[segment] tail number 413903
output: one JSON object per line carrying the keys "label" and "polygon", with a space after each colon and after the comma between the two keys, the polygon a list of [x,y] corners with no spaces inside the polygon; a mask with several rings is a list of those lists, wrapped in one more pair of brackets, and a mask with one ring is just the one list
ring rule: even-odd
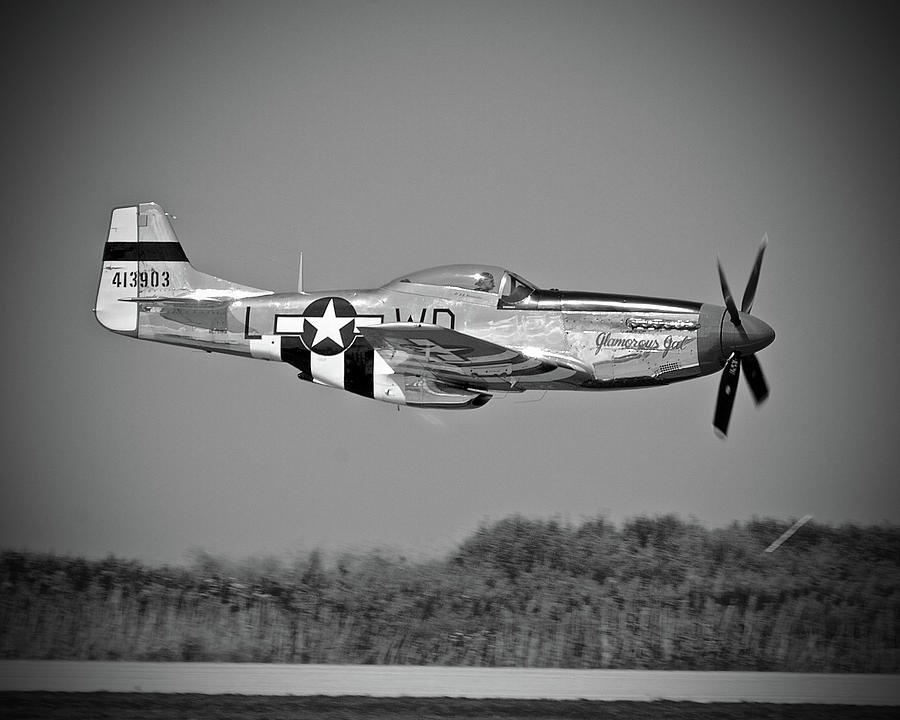
{"label": "tail number 413903", "polygon": [[161,272],[154,270],[148,271],[119,271],[115,272],[111,280],[111,284],[115,287],[119,288],[136,287],[168,287],[170,283],[170,274],[167,270]]}

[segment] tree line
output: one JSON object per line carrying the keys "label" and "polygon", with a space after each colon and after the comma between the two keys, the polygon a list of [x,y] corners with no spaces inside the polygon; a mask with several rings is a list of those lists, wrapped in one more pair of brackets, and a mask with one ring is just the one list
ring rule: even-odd
{"label": "tree line", "polygon": [[891,524],[874,526],[807,524],[774,553],[763,552],[791,523],[761,518],[716,529],[668,515],[631,518],[619,526],[600,516],[576,524],[514,516],[481,527],[444,558],[416,561],[381,551],[325,557],[317,549],[292,559],[256,558],[234,561],[199,551],[185,567],[154,567],[114,557],[96,560],[11,551],[0,552],[0,658],[387,664],[900,673],[900,528]]}

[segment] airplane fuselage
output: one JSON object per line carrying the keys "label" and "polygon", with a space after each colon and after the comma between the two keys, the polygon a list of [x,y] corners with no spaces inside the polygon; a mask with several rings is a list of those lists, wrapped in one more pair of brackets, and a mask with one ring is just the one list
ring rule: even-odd
{"label": "airplane fuselage", "polygon": [[[331,385],[334,374],[327,371],[345,351],[365,345],[365,339],[355,330],[361,326],[386,323],[409,323],[438,325],[521,351],[528,356],[545,358],[571,371],[564,374],[539,374],[511,379],[500,374],[472,380],[471,386],[487,390],[516,391],[568,387],[572,389],[608,389],[663,384],[720,371],[724,359],[719,342],[724,307],[687,301],[608,294],[548,291],[546,297],[532,298],[526,303],[504,305],[495,298],[464,290],[410,285],[402,289],[354,290],[272,294],[236,300],[215,308],[147,308],[140,313],[137,336],[146,339],[301,365],[308,379]],[[330,346],[324,353],[314,351],[314,328],[306,316],[319,318],[315,303],[345,301],[351,309],[338,316],[349,319],[341,330],[352,333],[352,342],[341,341],[341,352]]]}

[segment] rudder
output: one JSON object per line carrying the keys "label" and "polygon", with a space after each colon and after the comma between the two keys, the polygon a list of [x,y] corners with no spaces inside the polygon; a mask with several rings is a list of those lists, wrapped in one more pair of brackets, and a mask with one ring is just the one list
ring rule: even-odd
{"label": "rudder", "polygon": [[137,226],[138,206],[119,207],[112,210],[107,239],[104,248],[99,285],[94,311],[97,319],[104,327],[117,332],[136,335],[138,307],[134,304],[118,301],[133,294],[128,292],[126,287],[122,288],[122,277],[128,278],[130,272],[136,277],[138,263],[136,257],[132,260],[125,257],[124,248],[137,244],[138,238]]}

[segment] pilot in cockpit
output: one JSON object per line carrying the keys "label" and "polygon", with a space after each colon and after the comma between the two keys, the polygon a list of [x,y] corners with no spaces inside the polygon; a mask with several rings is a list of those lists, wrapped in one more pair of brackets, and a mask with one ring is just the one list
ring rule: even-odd
{"label": "pilot in cockpit", "polygon": [[493,274],[484,271],[479,274],[474,286],[475,290],[483,292],[494,292],[495,284]]}

